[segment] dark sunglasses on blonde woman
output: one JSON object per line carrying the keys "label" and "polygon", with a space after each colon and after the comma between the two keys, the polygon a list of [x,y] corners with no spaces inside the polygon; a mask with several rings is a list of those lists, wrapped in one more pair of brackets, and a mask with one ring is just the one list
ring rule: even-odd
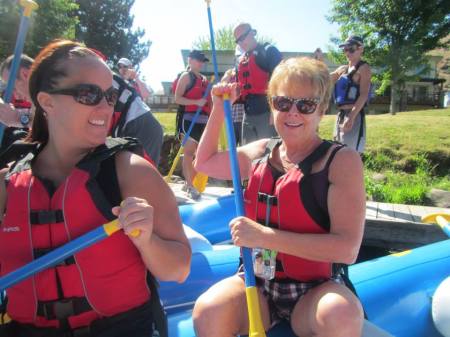
{"label": "dark sunglasses on blonde woman", "polygon": [[80,84],[72,88],[52,89],[46,92],[52,94],[65,95],[72,96],[76,102],[81,104],[90,106],[94,106],[99,104],[104,97],[109,105],[113,107],[116,103],[118,98],[118,91],[115,87],[111,87],[104,91],[98,86],[94,84]]}
{"label": "dark sunglasses on blonde woman", "polygon": [[315,111],[320,100],[319,98],[302,98],[296,99],[285,96],[275,96],[271,98],[273,106],[276,110],[283,112],[289,112],[294,104],[299,113],[304,114],[311,114]]}

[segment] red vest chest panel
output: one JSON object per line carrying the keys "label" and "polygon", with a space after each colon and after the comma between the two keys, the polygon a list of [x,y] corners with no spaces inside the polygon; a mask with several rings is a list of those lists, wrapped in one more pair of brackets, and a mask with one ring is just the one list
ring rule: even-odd
{"label": "red vest chest panel", "polygon": [[[290,170],[275,180],[272,171],[267,161],[255,165],[247,188],[245,192],[245,206],[246,216],[262,224],[266,224],[267,214],[270,225],[279,229],[299,233],[326,233],[327,231],[314,221],[306,209],[301,197],[300,183],[304,176],[301,170],[297,167]],[[276,278],[290,278],[305,282],[325,278],[331,277],[332,273],[332,264],[317,261],[313,261],[282,253],[277,253],[277,259],[282,263],[283,271],[277,271]]]}
{"label": "red vest chest panel", "polygon": [[[95,319],[120,313],[141,305],[149,299],[149,291],[145,280],[147,271],[138,251],[123,232],[117,232],[112,236],[89,247],[74,255],[74,263],[62,264],[45,270],[7,290],[9,315],[18,322],[35,324],[37,326],[58,326],[59,321],[45,318],[38,314],[38,303],[75,298],[86,298],[93,310],[70,316],[68,320],[71,327],[85,326]],[[10,175],[7,191],[8,197],[5,216],[0,233],[0,258],[2,276],[33,260],[37,251],[41,249],[51,250],[113,219],[110,210],[111,206],[102,193],[96,181],[89,171],[77,166],[51,196],[40,179],[32,175],[31,169],[26,168]],[[52,211],[62,212],[62,219],[32,225],[32,213],[46,214]]]}
{"label": "red vest chest panel", "polygon": [[[201,99],[204,95],[208,86],[209,82],[204,76],[200,77],[196,76],[196,80],[194,86],[190,90],[185,93],[184,97],[190,99]],[[202,108],[202,112],[206,114],[209,114],[211,110],[211,105],[209,97],[207,97],[207,102]],[[196,111],[198,107],[197,105],[188,105],[186,106],[185,107],[185,112],[196,112]]]}
{"label": "red vest chest panel", "polygon": [[242,98],[250,94],[265,95],[269,79],[269,73],[260,68],[256,62],[256,56],[254,52],[250,52],[245,54],[240,60],[238,67],[238,81],[240,85],[241,95]]}

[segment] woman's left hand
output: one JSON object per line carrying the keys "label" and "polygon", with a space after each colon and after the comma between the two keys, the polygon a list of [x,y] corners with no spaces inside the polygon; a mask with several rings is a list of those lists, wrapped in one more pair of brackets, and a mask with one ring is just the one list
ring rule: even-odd
{"label": "woman's left hand", "polygon": [[266,228],[258,223],[246,217],[237,217],[230,221],[231,236],[235,245],[242,247],[254,248],[257,247],[263,248],[263,239],[265,232]]}
{"label": "woman's left hand", "polygon": [[145,199],[134,197],[128,197],[122,201],[120,206],[113,207],[112,212],[118,217],[119,225],[137,247],[144,245],[149,245],[153,230],[153,223],[154,211],[152,206],[148,204]]}

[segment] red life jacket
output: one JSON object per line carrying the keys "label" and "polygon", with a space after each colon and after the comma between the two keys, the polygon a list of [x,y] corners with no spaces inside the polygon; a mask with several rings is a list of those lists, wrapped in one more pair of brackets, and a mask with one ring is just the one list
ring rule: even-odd
{"label": "red life jacket", "polygon": [[245,99],[246,96],[250,94],[266,95],[267,86],[270,78],[269,72],[260,67],[257,63],[256,58],[259,53],[264,53],[264,46],[260,45],[252,51],[245,53],[240,59],[238,66],[238,80],[240,87],[241,98]]}
{"label": "red life jacket", "polygon": [[[94,320],[119,314],[139,306],[150,300],[150,293],[146,281],[147,270],[136,247],[123,232],[119,231],[111,236],[81,251],[57,266],[45,270],[23,281],[7,290],[8,301],[7,312],[16,322],[32,324],[39,327],[61,327],[64,322],[72,328],[87,326]],[[114,138],[108,139],[106,144],[99,147],[77,164],[65,181],[51,194],[46,187],[45,182],[32,174],[31,161],[39,150],[36,148],[16,164],[8,174],[6,214],[0,230],[0,252],[1,274],[4,275],[20,267],[51,250],[113,219],[111,204],[95,178],[99,171],[100,163],[113,156],[119,151],[136,148],[137,143],[127,140]],[[61,314],[62,308],[69,309],[69,314]]]}
{"label": "red life jacket", "polygon": [[[205,76],[200,75],[200,77],[196,76],[196,79],[192,89],[189,90],[182,96],[188,99],[201,99],[204,95],[207,89],[209,82]],[[209,115],[211,111],[211,101],[208,95],[206,104],[202,108],[202,113]],[[184,107],[184,113],[196,113],[198,106],[196,105],[188,105]]]}
{"label": "red life jacket", "polygon": [[[268,158],[272,149],[281,143],[275,139],[276,143],[270,140],[265,156],[253,166],[249,182],[244,195],[246,216],[255,221],[282,230],[300,233],[315,233],[320,234],[329,232],[329,224],[317,224],[309,213],[301,197],[301,180],[309,173],[313,163],[323,156],[332,144],[328,142],[324,142],[300,164],[279,177],[274,176],[273,169],[268,162]],[[277,279],[289,278],[304,282],[330,278],[333,272],[332,263],[309,260],[302,258],[278,252],[276,276]],[[266,219],[268,207],[270,207],[268,219]]]}

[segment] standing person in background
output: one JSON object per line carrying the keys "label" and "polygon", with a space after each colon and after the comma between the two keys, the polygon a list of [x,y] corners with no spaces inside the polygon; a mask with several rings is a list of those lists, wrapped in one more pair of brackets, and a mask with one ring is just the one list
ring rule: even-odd
{"label": "standing person in background", "polygon": [[118,60],[117,66],[120,76],[130,84],[138,93],[145,102],[149,97],[151,93],[147,86],[139,77],[137,71],[133,68],[133,64],[128,58],[122,58]]}
{"label": "standing person in background", "polygon": [[[33,113],[31,101],[28,90],[28,80],[30,69],[34,60],[30,57],[22,53],[19,65],[19,70],[15,81],[13,99],[11,104],[6,104],[0,97],[0,122],[6,126],[2,141],[1,148],[4,149],[16,140],[24,138],[26,135],[26,131],[31,125]],[[9,73],[14,56],[14,55],[7,57],[0,66],[0,73],[2,82],[7,83],[9,79]]]}
{"label": "standing person in background", "polygon": [[[7,289],[7,312],[12,319],[11,326],[13,337],[44,337],[78,336],[117,337],[122,336],[145,337],[151,336],[155,319],[152,299],[157,299],[157,290],[150,291],[145,276],[150,274],[161,280],[182,282],[187,277],[190,267],[190,247],[181,224],[174,195],[155,168],[139,155],[140,147],[134,140],[106,138],[118,91],[112,85],[112,73],[100,57],[90,49],[74,41],[58,40],[45,47],[36,58],[29,77],[29,93],[35,108],[35,116],[31,130],[26,140],[25,156],[20,157],[1,174],[0,193],[1,226],[0,235],[0,274],[3,276],[56,248],[115,218],[123,230],[75,254],[61,263],[51,267]],[[136,231],[138,236],[129,234]],[[5,230],[13,227],[18,230]]]}
{"label": "standing person in background", "polygon": [[261,44],[256,41],[256,30],[252,28],[249,23],[240,23],[235,27],[233,31],[236,43],[245,53],[239,58],[238,71],[237,76],[240,89],[240,99],[245,103],[245,112],[243,122],[241,141],[244,144],[263,138],[272,137],[277,135],[270,116],[270,110],[266,94],[267,86],[271,75],[275,67],[280,63],[282,56],[276,47],[267,43]]}
{"label": "standing person in background", "polygon": [[340,67],[335,71],[331,73],[331,79],[335,83],[334,96],[338,111],[334,132],[334,139],[363,154],[365,146],[366,138],[365,108],[369,99],[371,76],[371,70],[369,65],[361,59],[364,49],[363,39],[358,36],[350,36],[344,43],[338,46],[343,50],[349,63]]}
{"label": "standing person in background", "polygon": [[114,109],[113,120],[111,126],[111,135],[114,137],[132,137],[138,139],[145,151],[150,157],[155,165],[158,166],[164,135],[162,126],[154,116],[149,106],[143,101],[141,97],[134,88],[117,74],[113,74],[113,84],[119,90],[118,99]]}
{"label": "standing person in background", "polygon": [[182,166],[183,173],[186,183],[184,189],[191,198],[195,200],[200,198],[201,194],[197,191],[193,185],[193,180],[196,174],[193,163],[198,144],[208,119],[211,108],[210,101],[210,95],[203,99],[203,97],[210,81],[200,73],[204,65],[209,60],[200,50],[192,50],[188,56],[188,67],[186,71],[179,76],[175,88],[175,102],[182,106],[181,134],[185,135],[189,128],[198,106],[202,108],[201,112],[194,126],[184,147],[184,152]]}

